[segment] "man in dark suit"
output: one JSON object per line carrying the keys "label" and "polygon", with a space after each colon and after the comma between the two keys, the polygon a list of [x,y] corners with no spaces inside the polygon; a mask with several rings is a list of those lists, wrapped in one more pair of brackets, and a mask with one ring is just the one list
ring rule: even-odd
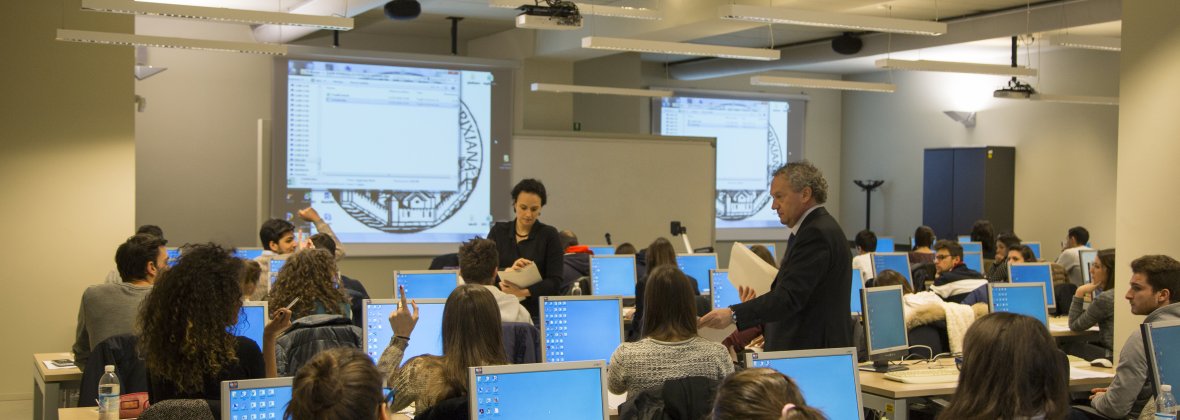
{"label": "man in dark suit", "polygon": [[699,327],[721,328],[736,323],[739,330],[764,324],[765,350],[770,351],[844,347],[853,347],[852,327],[849,311],[851,287],[851,253],[842,229],[837,222],[822,206],[827,197],[827,184],[820,170],[808,161],[787,164],[775,172],[771,183],[772,207],[791,232],[785,257],[769,292],[754,299],[750,290],[743,290],[743,303],[714,310],[700,319]]}

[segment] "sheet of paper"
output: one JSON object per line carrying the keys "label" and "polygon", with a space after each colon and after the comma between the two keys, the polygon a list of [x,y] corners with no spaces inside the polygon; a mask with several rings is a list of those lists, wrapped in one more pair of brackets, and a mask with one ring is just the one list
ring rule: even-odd
{"label": "sheet of paper", "polygon": [[707,340],[719,343],[721,342],[735,331],[736,331],[736,326],[731,324],[730,326],[720,329],[711,328],[707,327],[698,329],[698,335]]}
{"label": "sheet of paper", "polygon": [[76,366],[72,365],[73,364],[66,366],[58,366],[53,363],[53,361],[51,361],[45,360],[47,361],[43,361],[43,363],[47,369],[54,370],[63,369],[67,369],[76,368]]}
{"label": "sheet of paper", "polygon": [[518,271],[511,269],[505,270],[498,273],[501,280],[510,282],[521,288],[527,288],[539,282],[542,278],[535,262],[526,266]]}
{"label": "sheet of paper", "polygon": [[1113,378],[1114,376],[1113,372],[1103,372],[1081,368],[1071,366],[1070,368],[1069,375],[1070,379],[1080,379],[1103,378]]}
{"label": "sheet of paper", "polygon": [[749,249],[746,245],[736,241],[731,248],[729,266],[729,280],[735,286],[742,286],[751,287],[759,296],[768,292],[773,281],[778,272],[777,268],[761,259]]}

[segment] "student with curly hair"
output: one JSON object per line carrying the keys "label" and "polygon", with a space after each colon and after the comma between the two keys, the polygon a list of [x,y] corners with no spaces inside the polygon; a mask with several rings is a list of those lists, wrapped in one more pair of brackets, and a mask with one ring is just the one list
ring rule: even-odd
{"label": "student with curly hair", "polygon": [[294,321],[290,329],[277,340],[277,368],[279,375],[292,376],[302,365],[322,351],[339,347],[361,348],[363,344],[363,331],[351,322],[350,300],[340,287],[333,255],[326,250],[308,249],[295,252],[284,265],[271,291],[269,302],[272,307],[285,307],[295,301],[292,309]]}
{"label": "student with curly hair", "polygon": [[779,372],[768,368],[751,368],[729,375],[718,387],[712,412],[712,420],[780,420],[823,420],[827,417],[819,410],[807,405],[799,388],[793,380]]}
{"label": "student with curly hair", "polygon": [[139,348],[147,369],[149,395],[152,403],[170,399],[220,399],[220,381],[278,376],[275,361],[275,341],[279,334],[290,325],[290,311],[279,308],[270,323],[265,327],[263,349],[251,339],[234,335],[226,330],[235,325],[242,305],[241,275],[245,265],[228,249],[211,243],[186,246],[185,255],[176,266],[163,273],[139,309]]}
{"label": "student with curly hair", "polygon": [[284,414],[283,420],[389,420],[382,397],[382,378],[371,358],[359,349],[336,348],[322,352],[299,369],[293,380],[292,397]]}

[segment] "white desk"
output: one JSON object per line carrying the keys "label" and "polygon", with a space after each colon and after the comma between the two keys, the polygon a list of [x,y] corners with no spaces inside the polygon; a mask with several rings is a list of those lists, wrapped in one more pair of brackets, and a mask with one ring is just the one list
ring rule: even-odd
{"label": "white desk", "polygon": [[63,386],[70,386],[77,387],[82,377],[82,372],[79,368],[57,369],[47,369],[43,362],[58,359],[73,359],[72,353],[40,353],[34,355],[34,420],[59,420],[58,404]]}

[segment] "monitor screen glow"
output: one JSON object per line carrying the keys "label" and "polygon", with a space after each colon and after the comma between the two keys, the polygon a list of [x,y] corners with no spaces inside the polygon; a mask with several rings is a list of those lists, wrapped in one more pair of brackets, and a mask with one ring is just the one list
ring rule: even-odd
{"label": "monitor screen glow", "polygon": [[873,253],[871,258],[874,272],[873,279],[879,273],[885,270],[892,270],[896,271],[904,277],[909,284],[913,284],[911,271],[909,267],[908,255],[904,253]]}
{"label": "monitor screen glow", "polygon": [[1022,244],[1028,246],[1032,250],[1035,257],[1039,260],[1042,258],[1041,248],[1041,244],[1038,242],[1025,242]]}
{"label": "monitor screen glow", "polygon": [[235,250],[235,256],[240,259],[247,260],[252,260],[257,258],[261,256],[264,251],[260,248],[240,248]]}
{"label": "monitor screen glow", "polygon": [[1097,259],[1098,250],[1078,250],[1079,255],[1080,267],[1083,279],[1083,284],[1088,284],[1092,281],[1090,272],[1090,268]]}
{"label": "monitor screen glow", "polygon": [[594,255],[602,256],[603,255],[615,255],[615,248],[611,246],[588,246],[588,247]]}
{"label": "monitor screen glow", "polygon": [[1047,312],[1044,303],[1045,298],[1044,288],[1039,284],[1013,284],[993,283],[988,285],[989,291],[989,302],[992,312],[1008,312],[1026,315],[1037,319],[1048,326]]}
{"label": "monitor screen glow", "polygon": [[709,275],[709,270],[714,270],[718,268],[716,254],[678,254],[677,259],[678,265],[682,272],[696,280],[701,293],[709,293],[707,280]]}
{"label": "monitor screen glow", "polygon": [[966,253],[971,252],[982,253],[982,242],[960,242],[961,247],[963,248],[963,252]]}
{"label": "monitor screen glow", "polygon": [[543,297],[542,302],[542,311],[541,318],[544,362],[563,362],[601,360],[609,362],[610,357],[622,341],[622,322],[621,301],[618,297],[610,298],[565,298]]}
{"label": "monitor screen glow", "polygon": [[728,270],[711,270],[711,292],[713,303],[713,308],[716,309],[727,307],[740,303],[740,296],[736,286],[729,281],[729,274]]}
{"label": "monitor screen glow", "polygon": [[982,253],[978,252],[965,252],[963,259],[964,264],[970,269],[977,272],[982,273],[983,271],[983,258]]}
{"label": "monitor screen glow", "polygon": [[261,347],[262,346],[263,334],[267,316],[266,311],[267,307],[259,305],[245,305],[241,307],[238,317],[237,323],[229,330],[232,334],[252,339]]}
{"label": "monitor screen glow", "polygon": [[635,259],[629,255],[615,257],[607,257],[591,256],[590,261],[590,277],[593,294],[602,296],[607,295],[616,296],[635,297],[636,276]]}
{"label": "monitor screen glow", "polygon": [[403,272],[396,273],[395,290],[404,287],[408,299],[446,299],[458,284],[458,274],[453,271],[441,271],[437,272],[411,273]]}
{"label": "monitor screen glow", "polygon": [[903,350],[908,347],[908,332],[905,327],[902,297],[902,290],[900,286],[887,286],[863,289],[866,332],[868,337],[866,342],[870,355]]}
{"label": "monitor screen glow", "polygon": [[851,293],[851,303],[850,307],[851,313],[860,314],[862,313],[861,291],[863,289],[864,283],[859,269],[852,269],[851,284],[852,282]]}
{"label": "monitor screen glow", "polygon": [[1168,384],[1173,386],[1175,391],[1175,387],[1180,384],[1180,358],[1174,350],[1180,348],[1180,322],[1172,321],[1147,324],[1149,333],[1149,341],[1153,376],[1156,381],[1157,389],[1159,384]]}
{"label": "monitor screen glow", "polygon": [[1047,293],[1045,297],[1045,305],[1050,308],[1055,308],[1055,297],[1053,291],[1052,269],[1049,263],[1036,263],[1034,264],[1009,264],[1010,281],[1013,283],[1034,283],[1043,284]]}
{"label": "monitor screen glow", "polygon": [[246,384],[252,381],[227,381],[229,401],[223,401],[223,413],[228,412],[229,417],[222,417],[229,419],[281,419],[292,397],[292,388],[290,384],[282,386],[252,387]]}
{"label": "monitor screen glow", "polygon": [[474,371],[471,398],[475,401],[471,408],[474,419],[547,419],[600,420],[606,419],[604,395],[603,367],[596,367],[552,370],[554,363],[527,365],[532,371],[505,373],[493,373],[494,369],[487,367],[470,368]]}
{"label": "monitor screen glow", "polygon": [[754,367],[770,368],[785,374],[795,381],[808,404],[819,409],[831,420],[858,420],[862,418],[855,353],[830,355],[789,357],[782,358],[771,356],[777,353],[803,353],[801,352],[776,352],[774,353],[757,353],[749,355]]}
{"label": "monitor screen glow", "polygon": [[879,237],[877,240],[877,244],[875,252],[895,252],[895,243],[893,238],[889,237]]}
{"label": "monitor screen glow", "polygon": [[[442,338],[442,318],[445,300],[431,300],[425,301],[419,300],[417,304],[419,311],[419,319],[410,336],[410,340],[401,362],[402,366],[410,358],[424,354],[443,355]],[[394,334],[389,324],[388,318],[397,308],[396,300],[388,299],[366,301],[364,312],[365,320],[363,331],[366,341],[364,350],[375,362],[379,361],[381,355],[390,344]]]}

